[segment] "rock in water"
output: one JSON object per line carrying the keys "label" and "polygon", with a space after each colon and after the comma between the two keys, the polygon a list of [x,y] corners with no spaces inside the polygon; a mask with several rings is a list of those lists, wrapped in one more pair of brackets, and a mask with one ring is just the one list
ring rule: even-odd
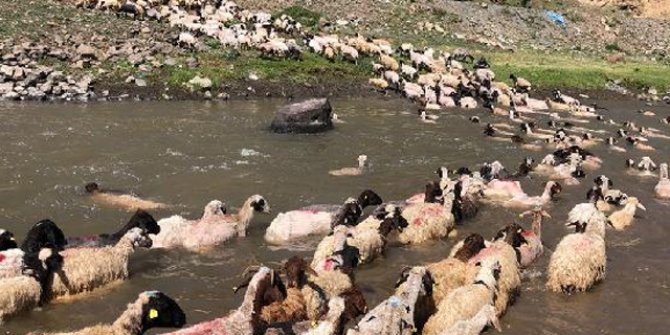
{"label": "rock in water", "polygon": [[333,129],[332,116],[332,109],[328,99],[323,97],[319,99],[315,98],[284,106],[277,110],[275,117],[270,127],[273,132],[280,133],[314,133],[321,132]]}

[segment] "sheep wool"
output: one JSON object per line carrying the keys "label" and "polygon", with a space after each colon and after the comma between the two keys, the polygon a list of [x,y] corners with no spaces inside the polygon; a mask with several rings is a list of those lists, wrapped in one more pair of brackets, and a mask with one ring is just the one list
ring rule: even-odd
{"label": "sheep wool", "polygon": [[130,255],[135,251],[137,247],[150,245],[150,241],[139,228],[133,228],[113,247],[67,249],[61,253],[64,259],[62,269],[55,273],[49,294],[54,298],[90,291],[118,280],[124,280],[128,278],[128,264]]}
{"label": "sheep wool", "polygon": [[261,320],[268,324],[302,321],[307,319],[306,303],[301,289],[295,288],[287,288],[287,294],[284,300],[280,302],[274,302],[271,304],[262,308],[261,313]]}
{"label": "sheep wool", "polygon": [[433,293],[433,298],[437,306],[438,304],[452,291],[466,284],[466,274],[468,265],[459,259],[453,258],[448,258],[438,262],[427,265],[427,268],[436,284]]}
{"label": "sheep wool", "polygon": [[454,228],[454,217],[450,210],[441,204],[435,203],[421,203],[408,206],[402,211],[402,216],[407,219],[409,224],[398,237],[399,241],[404,244],[418,244],[427,241],[446,237]]}
{"label": "sheep wool", "polygon": [[611,214],[608,218],[608,222],[617,230],[624,230],[632,224],[637,208],[645,210],[645,207],[641,205],[638,199],[634,197],[630,197],[623,208]]}
{"label": "sheep wool", "polygon": [[24,264],[24,253],[20,248],[15,248],[0,252],[0,278],[9,278],[23,275],[22,274],[22,268]]}
{"label": "sheep wool", "polygon": [[339,297],[333,297],[328,304],[328,308],[329,310],[324,320],[318,323],[318,325],[314,328],[309,330],[302,335],[335,335],[340,327],[341,319],[343,315],[345,308],[345,302],[343,298]]}
{"label": "sheep wool", "polygon": [[430,289],[426,287],[425,277],[427,276],[427,271],[425,267],[415,267],[410,270],[405,281],[398,286],[394,295],[385,300],[364,316],[354,329],[350,329],[346,335],[375,335],[379,334],[388,335],[410,335],[416,332],[417,325],[415,325],[415,314],[419,312],[417,308],[418,303],[422,296],[427,296]]}
{"label": "sheep wool", "polygon": [[323,238],[318,244],[311,264],[312,268],[317,269],[321,263],[335,252],[343,248],[349,234],[349,228],[344,225],[337,225],[333,230],[332,234]]}
{"label": "sheep wool", "polygon": [[26,276],[17,276],[13,277],[0,279],[0,325],[8,318],[21,312],[38,306],[42,290],[39,283],[33,278]]}
{"label": "sheep wool", "polygon": [[441,333],[445,329],[449,329],[453,327],[460,321],[469,320],[479,313],[482,308],[488,305],[491,305],[494,299],[496,282],[495,273],[495,268],[499,266],[496,260],[486,259],[483,263],[483,267],[477,267],[478,274],[470,284],[459,288],[451,292],[437,307],[437,311],[428,321],[423,329],[423,335],[436,335]]}
{"label": "sheep wool", "polygon": [[560,241],[551,257],[548,269],[548,279],[547,286],[551,291],[569,293],[586,291],[596,284],[604,279],[606,274],[606,247],[604,239],[596,233],[585,232],[568,234]]}
{"label": "sheep wool", "polygon": [[495,306],[497,315],[502,316],[506,311],[508,306],[512,304],[519,293],[521,281],[519,266],[515,249],[504,240],[499,240],[492,243],[482,250],[468,261],[469,266],[466,276],[469,280],[475,278],[477,269],[474,265],[479,262],[483,263],[486,262],[497,261],[500,265],[501,269],[499,278],[497,282]]}
{"label": "sheep wool", "polygon": [[451,327],[438,334],[441,335],[479,335],[487,325],[492,325],[499,331],[501,331],[498,318],[495,312],[495,307],[489,303],[481,309],[475,316],[468,320],[461,320],[457,322]]}

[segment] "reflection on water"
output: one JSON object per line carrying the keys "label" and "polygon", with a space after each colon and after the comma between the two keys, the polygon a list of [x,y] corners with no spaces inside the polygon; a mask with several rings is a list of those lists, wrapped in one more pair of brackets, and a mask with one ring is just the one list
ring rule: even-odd
{"label": "reflection on water", "polygon": [[[272,134],[265,130],[279,101],[215,103],[205,102],[154,102],[78,105],[0,105],[0,226],[22,237],[31,225],[44,217],[52,218],[71,236],[115,231],[131,214],[93,204],[83,194],[83,184],[95,180],[105,187],[126,190],[173,206],[153,213],[158,218],[178,213],[195,218],[209,200],[220,199],[233,208],[253,193],[267,197],[275,213],[314,203],[337,203],[370,187],[389,200],[401,199],[420,190],[438,166],[469,166],[497,159],[512,169],[528,154],[538,159],[547,154],[520,151],[511,144],[487,141],[481,134],[481,126],[466,121],[471,112],[445,112],[435,125],[419,123],[414,117],[415,107],[399,100],[333,100],[335,110],[345,122],[327,134],[291,136]],[[622,190],[639,197],[648,209],[627,232],[608,232],[608,278],[590,293],[567,297],[545,292],[544,271],[548,262],[547,254],[532,268],[523,284],[521,297],[502,320],[506,334],[648,334],[660,332],[670,309],[667,219],[669,204],[651,199],[656,178],[637,178],[624,174],[624,159],[645,156],[643,152],[613,153],[601,147],[593,150],[605,160],[604,168],[596,173],[607,173]],[[31,330],[65,330],[113,320],[142,290],[162,290],[179,301],[192,323],[217,317],[239,304],[243,294],[233,295],[231,289],[239,279],[237,275],[246,265],[262,263],[272,265],[293,254],[312,256],[308,248],[289,250],[267,246],[261,236],[272,217],[259,215],[247,237],[201,255],[175,250],[140,251],[131,262],[131,280],[74,302],[53,304],[11,320],[1,330],[18,335]],[[357,276],[371,307],[391,293],[398,271],[404,266],[443,259],[455,240],[445,240],[414,247],[391,246],[384,258],[360,270]],[[553,217],[544,227],[545,243],[551,250],[566,231],[561,223],[574,203],[583,201],[593,173],[579,186],[568,187],[550,211]],[[460,237],[476,230],[488,237],[500,226],[515,218],[511,211],[484,207],[477,218],[458,228]],[[641,104],[602,101],[598,104],[610,107],[613,119],[642,118],[638,123],[668,130],[656,121],[670,113],[667,107],[656,108],[658,118],[645,118],[634,112]],[[328,170],[356,164],[355,158],[365,152],[370,158],[372,172],[361,177],[339,178],[328,175]],[[650,155],[658,162],[669,159],[666,139],[650,140],[658,150]],[[521,182],[530,195],[541,192],[543,179],[529,179]],[[590,124],[611,132],[616,127]],[[485,123],[489,117],[479,113]]]}

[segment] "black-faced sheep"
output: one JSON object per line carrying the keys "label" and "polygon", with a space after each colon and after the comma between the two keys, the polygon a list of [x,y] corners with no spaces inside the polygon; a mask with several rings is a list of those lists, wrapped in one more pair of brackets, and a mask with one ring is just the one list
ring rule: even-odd
{"label": "black-faced sheep", "polygon": [[116,232],[111,234],[101,234],[96,236],[68,238],[67,241],[67,248],[82,247],[99,247],[113,245],[117,243],[131,228],[139,228],[150,234],[160,234],[160,227],[154,218],[147,212],[139,208],[126,224]]}
{"label": "black-faced sheep", "polygon": [[0,229],[0,251],[4,251],[10,249],[18,248],[18,246],[15,240],[13,233],[3,229]]}
{"label": "black-faced sheep", "polygon": [[72,332],[56,333],[29,333],[35,335],[140,335],[152,328],[180,328],[184,326],[186,322],[186,317],[183,311],[175,301],[163,293],[156,291],[148,291],[140,294],[137,300],[133,303],[129,304],[125,312],[115,321],[111,324],[106,325],[102,324]]}

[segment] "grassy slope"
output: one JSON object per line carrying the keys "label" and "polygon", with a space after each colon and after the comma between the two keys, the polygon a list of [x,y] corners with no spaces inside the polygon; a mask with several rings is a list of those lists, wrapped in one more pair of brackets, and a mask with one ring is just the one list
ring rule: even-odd
{"label": "grassy slope", "polygon": [[[444,19],[445,13],[427,13],[413,16],[413,22],[397,8],[391,8],[392,15],[387,15],[387,26],[373,30],[375,36],[391,38],[395,43],[410,41],[417,45],[428,45],[446,50],[459,46],[465,46],[489,59],[500,79],[505,79],[512,73],[525,77],[541,88],[553,88],[600,89],[609,80],[619,79],[631,87],[640,88],[652,86],[662,89],[670,87],[670,67],[661,63],[644,60],[629,60],[625,63],[609,64],[600,57],[574,53],[560,53],[546,54],[540,51],[522,50],[513,53],[499,50],[492,50],[480,45],[468,44],[441,36],[426,34],[416,34],[413,30],[417,21],[437,15]],[[220,49],[212,42],[213,49],[195,54],[201,65],[196,69],[190,69],[184,66],[165,67],[150,74],[137,74],[146,77],[156,84],[180,87],[197,74],[210,77],[216,87],[231,81],[240,81],[247,78],[253,72],[263,80],[301,84],[355,81],[363,81],[372,75],[370,59],[361,60],[358,65],[340,61],[332,63],[312,54],[306,54],[302,62],[260,59],[257,52],[247,51],[239,55]],[[95,11],[73,9],[58,3],[42,0],[28,0],[24,1],[0,0],[0,31],[3,37],[25,36],[32,39],[39,38],[45,30],[56,29],[62,30],[75,24],[76,30],[94,29],[101,35],[113,34],[128,24],[127,20]],[[130,74],[135,74],[138,70],[123,62],[116,64],[108,64],[103,67],[111,69],[110,78],[123,79]],[[295,7],[287,11],[313,26],[321,14]],[[185,63],[187,55],[177,57],[181,64]]]}

